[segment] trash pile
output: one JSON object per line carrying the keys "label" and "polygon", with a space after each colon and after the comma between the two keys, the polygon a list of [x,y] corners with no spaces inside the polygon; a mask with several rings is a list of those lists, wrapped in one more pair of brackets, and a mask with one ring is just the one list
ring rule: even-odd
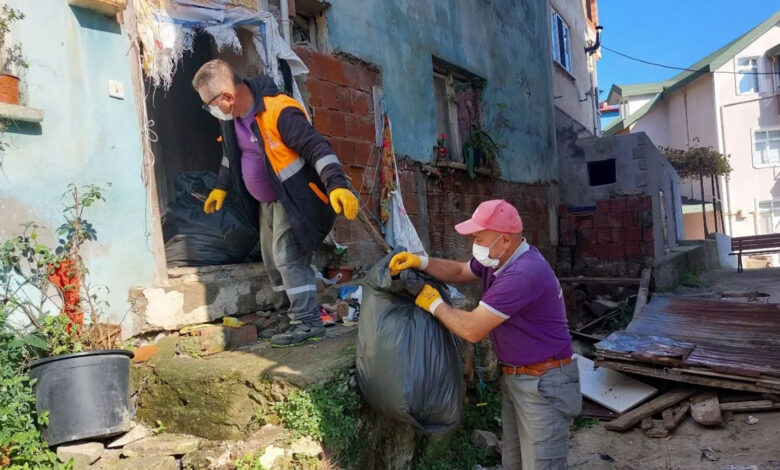
{"label": "trash pile", "polygon": [[415,305],[414,299],[426,282],[437,287],[445,300],[449,301],[448,289],[425,274],[408,269],[393,279],[388,266],[392,253],[376,264],[369,273],[364,289],[361,320],[358,329],[357,360],[357,381],[361,392],[366,401],[379,411],[429,432],[447,431],[455,427],[461,418],[465,386],[463,379],[462,353],[460,341],[431,315]]}

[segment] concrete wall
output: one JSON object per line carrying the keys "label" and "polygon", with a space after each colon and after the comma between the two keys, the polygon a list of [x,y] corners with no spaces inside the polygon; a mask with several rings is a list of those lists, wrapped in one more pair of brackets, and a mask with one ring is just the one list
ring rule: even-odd
{"label": "concrete wall", "polygon": [[[152,281],[154,268],[148,235],[145,191],[141,179],[141,141],[129,71],[128,40],[115,20],[88,10],[69,7],[64,0],[8,0],[9,5],[22,11],[27,17],[14,25],[13,40],[21,43],[30,65],[24,77],[29,106],[44,109],[44,120],[40,125],[12,124],[5,136],[11,145],[4,155],[4,174],[0,175],[0,240],[18,233],[22,222],[34,221],[48,228],[42,237],[52,244],[56,239],[51,231],[62,223],[61,197],[69,183],[111,185],[104,194],[108,202],[89,208],[87,216],[98,232],[98,243],[87,243],[86,256],[92,284],[107,286],[111,290],[106,298],[111,304],[112,321],[119,321],[129,309],[128,291],[131,286]],[[108,96],[108,80],[119,80],[124,86],[124,100]],[[125,331],[130,331],[130,318],[124,323]]]}
{"label": "concrete wall", "polygon": [[[652,225],[655,257],[660,257],[666,249],[674,247],[683,236],[683,221],[679,195],[679,177],[645,133],[636,133],[605,137],[597,139],[580,139],[575,143],[576,152],[563,157],[561,165],[561,180],[567,183],[560,188],[561,203],[571,207],[597,206],[598,202],[621,196],[634,195],[648,195],[652,200]],[[589,186],[587,162],[611,159],[615,159],[616,171],[616,183],[593,187]],[[663,200],[659,192],[663,190]]]}
{"label": "concrete wall", "polygon": [[333,3],[327,13],[329,45],[335,50],[352,54],[380,66],[386,108],[393,122],[395,152],[425,162],[432,161],[436,137],[432,57],[437,57],[487,79],[482,98],[495,113],[500,103],[512,129],[506,133],[504,157],[502,164],[503,176],[507,180],[530,183],[555,180],[557,176],[553,122],[551,56],[546,2],[527,0],[497,0],[490,2],[479,0],[448,0],[427,3],[413,0],[384,1],[345,0]]}
{"label": "concrete wall", "polygon": [[[759,76],[760,93],[741,95],[737,94],[737,76],[723,73],[715,75],[715,83],[722,122],[722,152],[731,156],[730,163],[733,169],[727,184],[728,197],[727,216],[730,207],[731,215],[741,211],[744,217],[730,216],[726,222],[732,236],[743,236],[756,234],[756,209],[759,201],[780,200],[780,167],[755,167],[753,163],[753,134],[755,130],[780,129],[780,101],[774,91],[773,76]],[[769,60],[765,55],[766,50],[780,43],[780,23],[755,41],[722,66],[718,71],[727,72],[735,72],[736,62],[741,57],[759,57],[759,72],[767,72],[770,66]]]}
{"label": "concrete wall", "polygon": [[[632,126],[631,132],[645,132],[656,146],[683,149],[695,146],[709,146],[718,149],[718,137],[712,77],[706,74],[684,88],[671,93]],[[701,200],[702,194],[698,180],[683,180],[681,186],[681,196]],[[705,181],[704,199],[712,201],[712,193],[709,181]]]}
{"label": "concrete wall", "polygon": [[553,100],[556,108],[562,111],[595,136],[598,123],[594,120],[598,114],[594,114],[595,105],[592,95],[586,95],[591,89],[591,75],[590,56],[584,52],[588,38],[588,29],[583,2],[567,0],[550,0],[550,7],[563,17],[570,30],[571,72],[567,71],[563,67],[551,60],[553,72]]}

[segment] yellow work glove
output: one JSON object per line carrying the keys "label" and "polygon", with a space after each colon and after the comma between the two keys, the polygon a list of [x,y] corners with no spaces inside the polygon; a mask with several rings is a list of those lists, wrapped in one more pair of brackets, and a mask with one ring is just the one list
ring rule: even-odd
{"label": "yellow work glove", "polygon": [[429,312],[435,316],[435,311],[440,305],[444,303],[440,294],[437,290],[430,285],[426,284],[415,299],[415,304],[421,308]]}
{"label": "yellow work glove", "polygon": [[389,264],[391,275],[395,276],[402,271],[408,269],[413,269],[424,270],[427,266],[429,257],[416,255],[405,251],[394,255]]}
{"label": "yellow work glove", "polygon": [[204,213],[211,214],[217,211],[221,210],[225,199],[227,195],[226,191],[219,189],[213,189],[210,193],[207,199],[204,204]]}
{"label": "yellow work glove", "polygon": [[329,197],[332,208],[337,214],[341,212],[343,207],[344,215],[348,220],[353,220],[356,218],[358,211],[358,201],[356,197],[349,189],[343,188],[336,188],[330,192]]}

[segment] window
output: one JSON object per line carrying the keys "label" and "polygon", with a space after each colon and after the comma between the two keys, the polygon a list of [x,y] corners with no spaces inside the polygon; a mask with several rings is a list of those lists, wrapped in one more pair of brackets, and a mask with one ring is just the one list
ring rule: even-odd
{"label": "window", "polygon": [[480,97],[481,85],[484,80],[461,69],[434,58],[434,72],[433,77],[435,110],[435,118],[438,142],[439,136],[444,135],[443,145],[447,150],[449,160],[456,162],[464,162],[463,151],[464,144],[468,144],[470,136],[473,130],[480,127],[479,117],[481,108]]}
{"label": "window", "polygon": [[559,64],[565,69],[570,72],[572,71],[571,65],[570,42],[570,37],[569,28],[564,20],[556,11],[552,10],[551,15],[552,55],[555,62]]}
{"label": "window", "polygon": [[780,166],[780,129],[776,130],[763,130],[754,132],[754,143],[753,160],[754,166]]}
{"label": "window", "polygon": [[742,58],[737,60],[737,86],[739,94],[758,93],[759,91],[758,58]]}
{"label": "window", "polygon": [[765,234],[780,233],[780,200],[759,202],[759,230],[761,234]]}
{"label": "window", "polygon": [[616,183],[616,166],[615,159],[608,159],[606,160],[587,162],[589,184],[591,186],[601,186]]}

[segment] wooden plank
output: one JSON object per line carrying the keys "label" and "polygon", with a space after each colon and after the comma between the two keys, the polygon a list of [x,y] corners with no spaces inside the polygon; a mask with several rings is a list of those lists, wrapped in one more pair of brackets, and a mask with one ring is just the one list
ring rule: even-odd
{"label": "wooden plank", "polygon": [[641,425],[641,429],[645,432],[646,432],[653,428],[653,426],[654,426],[652,417],[646,417],[642,420]]}
{"label": "wooden plank", "polygon": [[606,338],[602,335],[593,335],[585,333],[580,332],[575,330],[569,330],[570,334],[574,336],[596,342],[599,342]]}
{"label": "wooden plank", "polygon": [[719,379],[686,374],[673,373],[666,369],[644,366],[634,363],[629,363],[621,361],[605,360],[598,359],[594,362],[598,366],[603,366],[620,371],[652,377],[660,378],[673,381],[724,389],[762,393],[777,393],[777,389],[762,385],[760,381],[750,382],[745,382],[738,380]]}
{"label": "wooden plank", "polygon": [[675,428],[680,425],[685,418],[688,414],[690,410],[690,400],[683,402],[675,412],[674,415],[674,424]]}
{"label": "wooden plank", "polygon": [[641,279],[637,278],[618,278],[596,277],[561,277],[558,281],[562,283],[599,284],[624,285],[640,285]]}
{"label": "wooden plank", "polygon": [[775,385],[780,386],[780,381],[766,378],[760,378],[727,374],[710,371],[708,370],[690,367],[691,368],[670,368],[671,371],[687,374],[694,374],[727,379],[761,383],[768,386]]}
{"label": "wooden plank", "polygon": [[699,393],[691,398],[691,415],[697,423],[707,426],[717,425],[722,424],[722,414],[718,398],[715,392],[708,391]]}
{"label": "wooden plank", "polygon": [[674,429],[676,426],[674,418],[674,412],[671,406],[662,411],[662,415],[663,425],[665,429],[670,430]]}
{"label": "wooden plank", "polygon": [[605,407],[618,413],[623,413],[641,403],[657,393],[657,389],[638,380],[616,371],[602,367],[596,368],[592,360],[575,354],[580,374],[581,388],[583,396]]}
{"label": "wooden plank", "polygon": [[742,412],[780,409],[780,403],[776,403],[769,400],[757,400],[755,401],[738,402],[728,403],[722,403],[720,407],[722,411]]}
{"label": "wooden plank", "polygon": [[616,309],[605,314],[587,323],[579,328],[577,331],[582,332],[588,328],[597,324],[603,321],[616,316],[623,312],[621,309]]}
{"label": "wooden plank", "polygon": [[640,285],[635,306],[633,318],[637,318],[646,304],[649,291],[649,287],[651,279],[652,273],[652,269],[649,267],[643,269],[640,282]]}
{"label": "wooden plank", "polygon": [[676,388],[622,415],[616,419],[604,425],[607,429],[617,431],[625,431],[630,429],[645,418],[652,415],[689,397],[696,392],[696,388],[684,386]]}

